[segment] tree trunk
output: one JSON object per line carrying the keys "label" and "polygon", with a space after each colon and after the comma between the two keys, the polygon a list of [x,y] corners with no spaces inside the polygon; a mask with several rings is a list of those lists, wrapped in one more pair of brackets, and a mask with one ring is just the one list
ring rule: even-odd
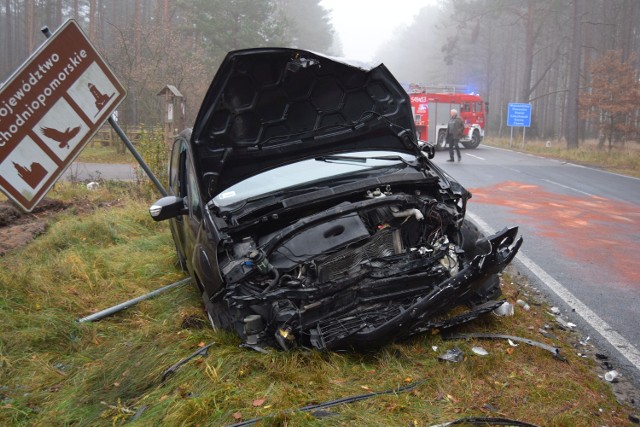
{"label": "tree trunk", "polygon": [[626,62],[629,58],[633,50],[634,33],[638,30],[637,26],[638,16],[638,0],[624,0],[623,8],[621,41],[622,49],[622,61]]}
{"label": "tree trunk", "polygon": [[535,43],[534,30],[534,9],[533,0],[527,0],[526,28],[525,51],[525,60],[523,72],[523,80],[521,83],[521,92],[519,102],[527,103],[529,99],[532,74],[533,64],[533,52]]}
{"label": "tree trunk", "polygon": [[565,122],[565,137],[567,144],[567,148],[576,148],[579,146],[578,133],[579,126],[578,107],[578,99],[579,83],[581,67],[581,49],[582,45],[581,34],[581,22],[582,4],[583,0],[574,0],[572,15],[572,29],[573,35],[572,46],[570,54],[569,78],[567,102],[567,116]]}
{"label": "tree trunk", "polygon": [[133,27],[134,37],[134,60],[138,61],[137,60],[140,53],[141,48],[142,28],[141,16],[142,8],[141,0],[135,0],[134,7]]}
{"label": "tree trunk", "polygon": [[35,0],[26,0],[26,12],[25,39],[27,42],[27,54],[31,53],[34,46],[34,39],[35,17],[34,4]]}
{"label": "tree trunk", "polygon": [[[6,16],[5,14],[6,36],[6,52],[7,64],[5,64],[8,73],[13,67],[14,57],[14,28],[13,22],[14,20],[12,2],[11,0],[5,0]],[[3,69],[3,74],[5,72]]]}
{"label": "tree trunk", "polygon": [[89,5],[89,37],[92,42],[95,42],[95,22],[96,4],[96,0],[90,0]]}

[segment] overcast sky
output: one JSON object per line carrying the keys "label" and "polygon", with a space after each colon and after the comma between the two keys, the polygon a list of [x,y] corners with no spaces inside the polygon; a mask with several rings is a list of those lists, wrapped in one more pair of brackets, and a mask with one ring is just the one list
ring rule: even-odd
{"label": "overcast sky", "polygon": [[330,11],[334,27],[342,43],[344,56],[366,62],[371,61],[377,49],[394,35],[397,30],[412,22],[413,18],[423,6],[434,3],[434,0],[322,0],[320,4]]}

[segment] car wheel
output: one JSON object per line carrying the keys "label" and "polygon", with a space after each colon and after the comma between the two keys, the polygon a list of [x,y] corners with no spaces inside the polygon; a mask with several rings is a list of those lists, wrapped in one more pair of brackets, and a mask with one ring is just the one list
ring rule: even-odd
{"label": "car wheel", "polygon": [[231,330],[233,327],[233,320],[230,311],[225,302],[221,299],[215,301],[211,301],[206,290],[203,290],[202,295],[205,311],[211,325],[214,330]]}
{"label": "car wheel", "polygon": [[[467,257],[471,259],[476,256],[486,254],[490,249],[489,244],[482,232],[478,229],[476,225],[465,219],[460,229],[460,239],[459,246],[464,250]],[[497,299],[501,296],[500,281],[498,274],[493,274],[477,284],[466,299],[466,304],[472,307],[480,305],[488,301]]]}
{"label": "car wheel", "polygon": [[471,140],[463,143],[464,147],[468,149],[473,149],[477,148],[480,144],[481,141],[479,131],[475,130],[472,135],[472,136]]}
{"label": "car wheel", "polygon": [[447,145],[445,137],[445,131],[440,131],[438,134],[437,144],[436,145],[436,149],[440,151],[445,150],[445,149]]}

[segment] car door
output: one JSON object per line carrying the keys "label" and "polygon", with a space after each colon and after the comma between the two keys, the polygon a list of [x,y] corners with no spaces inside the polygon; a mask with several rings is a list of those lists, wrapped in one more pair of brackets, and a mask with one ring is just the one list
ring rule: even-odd
{"label": "car door", "polygon": [[189,144],[186,138],[178,137],[174,143],[169,170],[170,184],[169,194],[182,198],[189,211],[188,215],[178,216],[170,222],[171,231],[175,242],[179,260],[189,272],[193,274],[193,252],[199,229],[202,223],[202,212],[201,199]]}
{"label": "car door", "polygon": [[[174,143],[172,150],[169,166],[169,186],[168,193],[173,196],[180,197],[184,199],[187,195],[186,182],[186,171],[187,141],[183,138],[177,138]],[[179,216],[169,221],[170,229],[176,248],[179,265],[183,270],[187,270],[186,254],[184,245],[185,241],[184,230],[184,220],[183,216]]]}
{"label": "car door", "polygon": [[184,170],[183,188],[185,192],[185,202],[189,209],[189,216],[184,216],[182,225],[183,247],[184,253],[186,254],[187,264],[190,273],[194,274],[194,249],[196,244],[199,231],[202,224],[202,205],[200,193],[191,155],[189,146],[187,144],[186,156],[183,170]]}

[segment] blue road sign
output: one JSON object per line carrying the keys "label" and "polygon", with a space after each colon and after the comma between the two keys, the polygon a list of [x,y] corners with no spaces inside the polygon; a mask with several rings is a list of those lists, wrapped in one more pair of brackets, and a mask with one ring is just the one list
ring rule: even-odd
{"label": "blue road sign", "polygon": [[531,127],[531,104],[517,103],[508,103],[508,109],[507,126],[518,127]]}

